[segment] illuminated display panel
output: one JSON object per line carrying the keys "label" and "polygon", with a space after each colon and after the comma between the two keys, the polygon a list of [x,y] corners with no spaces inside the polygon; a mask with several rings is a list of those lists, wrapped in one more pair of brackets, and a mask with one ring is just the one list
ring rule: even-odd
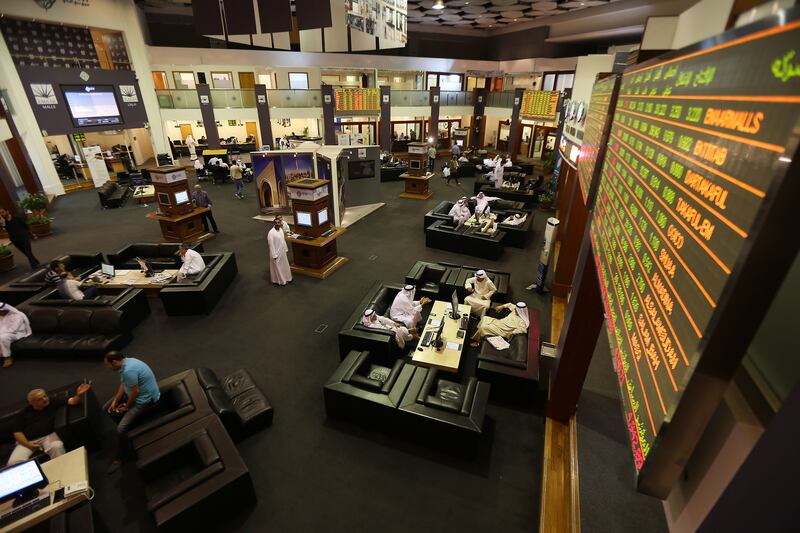
{"label": "illuminated display panel", "polygon": [[598,161],[602,162],[605,151],[613,110],[616,103],[619,80],[619,75],[613,75],[596,82],[593,88],[584,129],[584,135],[577,167],[578,175],[578,181],[584,204],[591,208],[590,193],[592,193],[592,186],[599,174]]}
{"label": "illuminated display panel", "polygon": [[380,90],[376,88],[335,88],[335,111],[339,113],[358,112],[380,112]]}
{"label": "illuminated display panel", "polygon": [[520,115],[526,118],[555,121],[558,109],[558,102],[560,94],[558,91],[524,91],[520,108]]}
{"label": "illuminated display panel", "polygon": [[781,179],[793,155],[785,151],[800,117],[800,73],[794,53],[800,38],[798,21],[741,36],[658,63],[628,70],[623,76],[594,209],[591,238],[614,359],[637,472],[642,469],[676,410],[681,396],[711,339],[705,333],[721,316],[748,310],[726,310],[724,305],[733,290],[731,277],[749,260],[745,243],[756,239],[754,228],[773,199],[770,187]]}

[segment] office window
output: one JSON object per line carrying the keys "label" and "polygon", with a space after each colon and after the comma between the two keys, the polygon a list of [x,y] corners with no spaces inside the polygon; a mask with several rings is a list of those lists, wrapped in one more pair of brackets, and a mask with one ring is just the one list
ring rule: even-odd
{"label": "office window", "polygon": [[558,90],[556,91],[561,91],[572,88],[574,80],[574,72],[570,71],[571,72],[565,72],[545,73],[543,80],[542,90],[549,91]]}
{"label": "office window", "polygon": [[308,73],[303,73],[291,72],[288,74],[289,80],[289,85],[290,89],[296,89],[305,90],[309,89],[308,78]]}
{"label": "office window", "polygon": [[153,71],[152,76],[154,84],[156,90],[161,90],[168,89],[168,85],[167,81],[166,72],[162,71]]}
{"label": "office window", "polygon": [[196,87],[195,76],[193,72],[189,71],[174,71],[173,76],[174,80],[176,89],[195,89]]}
{"label": "office window", "polygon": [[434,74],[428,74],[427,77],[427,88],[438,87],[438,75]]}
{"label": "office window", "polygon": [[268,89],[274,89],[273,84],[272,75],[270,74],[258,74],[258,82],[259,84],[263,84]]}
{"label": "office window", "polygon": [[462,91],[463,75],[459,74],[439,73],[427,73],[427,88],[438,87],[443,91]]}
{"label": "office window", "polygon": [[234,89],[233,78],[231,72],[211,72],[212,86],[215,89]]}

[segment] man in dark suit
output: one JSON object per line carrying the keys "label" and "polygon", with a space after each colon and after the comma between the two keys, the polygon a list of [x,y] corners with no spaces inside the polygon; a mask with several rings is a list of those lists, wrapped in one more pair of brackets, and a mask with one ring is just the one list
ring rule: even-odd
{"label": "man in dark suit", "polygon": [[9,235],[9,239],[14,246],[26,256],[30,263],[32,269],[36,269],[40,264],[32,252],[31,242],[31,238],[35,239],[37,237],[31,233],[27,223],[26,216],[22,213],[18,212],[13,215],[5,209],[0,209],[0,221]]}

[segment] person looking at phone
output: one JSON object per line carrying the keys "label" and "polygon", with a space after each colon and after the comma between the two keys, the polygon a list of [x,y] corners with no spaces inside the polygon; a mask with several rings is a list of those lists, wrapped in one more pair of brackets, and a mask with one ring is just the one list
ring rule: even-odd
{"label": "person looking at phone", "polygon": [[117,451],[111,456],[114,458],[108,469],[109,474],[117,470],[120,466],[126,454],[128,442],[127,437],[127,432],[133,425],[138,418],[159,401],[160,397],[160,390],[154,374],[148,365],[139,359],[128,357],[117,351],[110,351],[104,357],[104,363],[107,368],[120,374],[120,384],[116,393],[104,406],[104,410],[110,415],[117,420]]}
{"label": "person looking at phone", "polygon": [[85,383],[79,385],[74,395],[70,397],[59,396],[51,399],[45,390],[40,388],[31,390],[27,395],[28,406],[19,413],[15,422],[13,435],[16,441],[16,445],[7,463],[9,466],[26,461],[35,453],[44,452],[52,459],[65,453],[65,448],[60,436],[54,430],[55,418],[58,408],[77,405],[81,402],[81,396],[91,388],[91,384]]}

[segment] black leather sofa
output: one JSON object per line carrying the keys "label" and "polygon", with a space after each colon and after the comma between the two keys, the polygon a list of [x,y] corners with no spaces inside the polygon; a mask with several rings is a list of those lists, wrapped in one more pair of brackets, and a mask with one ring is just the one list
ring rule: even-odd
{"label": "black leather sofa", "polygon": [[[477,270],[482,269],[486,272],[487,277],[494,283],[497,290],[492,298],[493,302],[506,303],[510,296],[510,273],[496,270],[473,266],[466,265],[459,267],[459,271],[452,277],[452,282],[461,302],[467,295],[465,284],[467,279],[474,276]],[[441,263],[450,266],[455,266],[448,263]]]}
{"label": "black leather sofa", "polygon": [[[534,216],[532,211],[525,210],[523,202],[511,202],[503,200],[498,200],[491,203],[491,212],[497,215],[499,228],[507,233],[503,245],[521,248],[525,246],[527,239],[532,227]],[[442,201],[433,209],[424,215],[424,229],[437,221],[453,222],[449,213],[454,204],[449,201]],[[501,223],[505,218],[516,213],[527,216],[521,225],[515,226]],[[474,213],[474,206],[470,204],[470,208]]]}
{"label": "black leather sofa", "polygon": [[104,208],[115,208],[122,207],[126,202],[130,194],[130,188],[125,185],[120,185],[115,182],[107,181],[98,189],[98,193],[101,205]]}
{"label": "black leather sofa", "polygon": [[474,163],[470,161],[459,161],[457,170],[456,175],[459,179],[462,178],[472,177],[476,175],[477,169]]}
{"label": "black leather sofa", "polygon": [[180,281],[176,279],[163,287],[159,293],[160,298],[168,315],[185,315],[208,314],[212,311],[238,273],[235,255],[231,252],[220,252],[222,253],[201,254],[206,264],[206,268],[200,273]]}
{"label": "black leather sofa", "polygon": [[426,246],[430,247],[479,257],[492,260],[498,259],[503,254],[503,242],[507,233],[499,228],[493,235],[480,234],[475,228],[463,226],[457,229],[452,222],[439,220],[435,222],[425,229],[426,237]]}
{"label": "black leather sofa", "polygon": [[401,423],[406,433],[426,445],[440,447],[449,452],[458,452],[468,455],[477,451],[482,439],[489,395],[492,386],[473,377],[460,380],[436,369],[417,367],[414,371],[409,385],[401,401],[399,409]]}
{"label": "black leather sofa", "polygon": [[[369,307],[382,316],[388,316],[390,307],[396,295],[403,288],[404,284],[376,281],[367,293],[344,323],[338,335],[340,359],[344,359],[351,350],[365,350],[370,351],[373,357],[382,361],[394,361],[402,352],[396,342],[394,333],[386,330],[369,328],[361,324],[363,313]],[[420,325],[427,320],[427,315],[430,311],[430,306],[424,306]]]}
{"label": "black leather sofa", "polygon": [[[45,277],[49,264],[48,263],[0,287],[0,300],[15,306],[23,302],[49,286],[45,282]],[[103,259],[102,254],[71,254],[53,258],[64,263],[67,270],[74,276],[86,277],[99,269]]]}
{"label": "black leather sofa", "polygon": [[375,363],[370,351],[350,351],[325,385],[323,390],[326,412],[329,417],[344,419],[374,427],[389,429],[395,422],[396,411],[413,374],[415,367],[398,358],[391,367]]}
{"label": "black leather sofa", "polygon": [[417,261],[405,277],[405,283],[409,285],[413,285],[417,288],[416,297],[426,296],[433,299],[441,299],[448,300],[452,294],[455,284],[454,279],[460,270],[460,267],[431,262]]}
{"label": "black leather sofa", "polygon": [[147,507],[160,531],[173,531],[204,530],[225,520],[230,514],[255,503],[256,497],[248,469],[219,418],[211,413],[177,431],[138,450],[136,466],[144,485]]}
{"label": "black leather sofa", "polygon": [[122,322],[132,328],[140,323],[150,312],[150,308],[143,290],[132,288],[120,289],[112,288],[106,289],[100,288],[103,292],[97,298],[80,300],[63,299],[56,288],[50,288],[38,293],[18,306],[21,311],[28,313],[36,309],[45,308],[74,309],[114,309],[122,312]]}
{"label": "black leather sofa", "polygon": [[381,166],[380,175],[380,182],[395,181],[399,181],[401,180],[400,176],[408,171],[407,165],[393,165],[388,166]]}
{"label": "black leather sofa", "polygon": [[[61,438],[68,451],[84,446],[90,451],[95,451],[100,448],[101,438],[101,410],[94,392],[90,389],[82,398],[78,405],[58,408],[55,418],[55,431]],[[29,405],[24,397],[19,401],[0,409],[0,465],[4,466],[8,460],[16,444],[13,433],[16,429],[16,420],[21,412]],[[68,397],[73,396],[79,384],[78,382],[46,391],[51,399],[59,397]],[[40,454],[44,457],[36,459],[47,460],[46,454]],[[25,435],[30,438],[40,437],[36,435]]]}
{"label": "black leather sofa", "polygon": [[[510,201],[521,202],[529,206],[537,201],[541,186],[543,182],[543,176],[535,179],[529,176],[523,176],[520,174],[518,178],[523,182],[518,189],[513,189],[505,187],[498,189],[494,187],[494,182],[484,178],[476,179],[474,183],[474,194],[481,192],[489,196],[493,196]],[[518,177],[513,174],[509,178]],[[511,181],[507,178],[506,181]]]}
{"label": "black leather sofa", "polygon": [[[504,350],[497,350],[486,339],[482,343],[478,359],[477,377],[493,384],[492,392],[508,398],[528,403],[533,401],[538,387],[539,371],[540,331],[539,327],[540,317],[538,310],[529,308],[530,327],[526,334],[513,335],[509,341],[510,347]],[[486,313],[491,316],[495,314],[490,308]]]}
{"label": "black leather sofa", "polygon": [[[132,243],[113,253],[107,254],[108,261],[117,269],[137,270],[141,267],[135,260],[136,257],[146,260],[155,269],[173,269],[180,268],[181,264],[181,260],[178,251],[179,243]],[[198,252],[203,252],[203,246],[202,242],[192,243],[191,248]]]}

